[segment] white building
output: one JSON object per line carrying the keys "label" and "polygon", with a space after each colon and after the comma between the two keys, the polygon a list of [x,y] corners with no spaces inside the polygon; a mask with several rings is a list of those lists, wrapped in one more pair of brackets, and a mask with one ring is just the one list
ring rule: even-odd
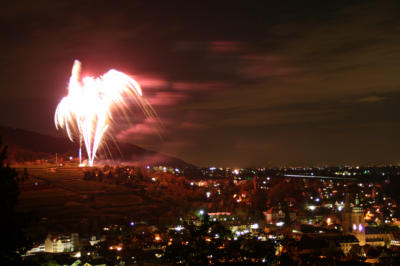
{"label": "white building", "polygon": [[35,246],[31,249],[29,251],[28,250],[26,255],[32,255],[37,253],[41,253],[45,252],[45,244],[42,244]]}
{"label": "white building", "polygon": [[79,243],[79,236],[77,233],[73,233],[70,235],[53,235],[49,234],[46,239],[44,244],[45,248],[45,252],[51,253],[72,252],[76,250],[77,250]]}

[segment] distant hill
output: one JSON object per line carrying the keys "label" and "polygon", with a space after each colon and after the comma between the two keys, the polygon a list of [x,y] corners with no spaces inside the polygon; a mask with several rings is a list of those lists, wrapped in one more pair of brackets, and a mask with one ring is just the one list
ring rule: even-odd
{"label": "distant hill", "polygon": [[[54,137],[26,130],[0,126],[0,136],[3,140],[3,144],[8,145],[10,153],[13,157],[21,156],[22,152],[25,156],[29,153],[31,157],[44,156],[52,156],[56,153],[61,154],[76,154],[78,149],[77,143],[71,142],[66,138],[62,138]],[[127,143],[118,143],[116,147],[114,144],[110,145],[108,154],[111,154],[113,160],[132,164],[140,166],[149,165],[163,165],[182,168],[187,167],[193,167],[193,165],[187,163],[180,159],[160,153],[144,149],[135,145]],[[105,156],[103,152],[99,151],[100,159],[107,159],[106,157],[110,158],[110,156]]]}

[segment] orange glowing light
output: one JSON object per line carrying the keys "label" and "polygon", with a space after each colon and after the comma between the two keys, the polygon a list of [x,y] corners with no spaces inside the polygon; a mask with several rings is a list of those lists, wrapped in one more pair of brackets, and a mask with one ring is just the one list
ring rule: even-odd
{"label": "orange glowing light", "polygon": [[154,239],[156,240],[154,241],[160,241],[161,239],[160,235],[158,234],[156,234]]}
{"label": "orange glowing light", "polygon": [[328,226],[332,224],[332,220],[329,216],[327,219],[327,224]]}

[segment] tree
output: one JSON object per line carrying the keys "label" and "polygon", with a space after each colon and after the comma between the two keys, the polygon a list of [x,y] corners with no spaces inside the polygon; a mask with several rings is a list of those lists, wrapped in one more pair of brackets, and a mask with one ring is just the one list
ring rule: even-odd
{"label": "tree", "polygon": [[97,174],[97,180],[101,182],[103,179],[104,179],[105,175],[101,169],[98,169]]}
{"label": "tree", "polygon": [[261,213],[266,210],[267,196],[266,192],[265,191],[261,189],[257,189],[252,195],[252,206],[255,211],[255,214],[256,218],[261,219],[263,218],[263,214]]}
{"label": "tree", "polygon": [[107,176],[107,177],[109,180],[113,180],[114,178],[114,176],[111,170],[110,170]]}
{"label": "tree", "polygon": [[19,265],[22,263],[21,254],[25,253],[30,244],[26,236],[24,229],[27,223],[22,215],[18,214],[15,209],[18,202],[19,190],[17,180],[17,173],[15,169],[9,167],[5,162],[7,155],[7,147],[3,146],[0,138],[0,212],[2,217],[0,220],[0,228],[2,231],[2,241],[0,241],[0,260],[3,265]]}
{"label": "tree", "polygon": [[24,168],[23,173],[22,180],[24,181],[29,179],[29,174],[27,168]]}
{"label": "tree", "polygon": [[93,178],[91,171],[86,171],[85,170],[83,179],[86,180],[92,180]]}

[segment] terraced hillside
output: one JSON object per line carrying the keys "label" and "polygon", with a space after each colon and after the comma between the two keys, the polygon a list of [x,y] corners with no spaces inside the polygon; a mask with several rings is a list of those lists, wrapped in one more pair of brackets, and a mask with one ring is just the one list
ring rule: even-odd
{"label": "terraced hillside", "polygon": [[[172,181],[168,186],[157,185],[150,180],[145,180],[132,187],[105,182],[83,180],[84,170],[79,168],[28,167],[29,179],[20,182],[20,200],[18,208],[22,212],[30,213],[39,220],[41,224],[61,230],[84,229],[88,226],[108,224],[115,222],[144,221],[154,224],[163,224],[167,222],[172,222],[185,214],[190,208],[194,208],[202,202],[193,203],[196,194],[186,189],[183,178],[176,178],[179,182]],[[22,174],[23,168],[16,169]]]}

